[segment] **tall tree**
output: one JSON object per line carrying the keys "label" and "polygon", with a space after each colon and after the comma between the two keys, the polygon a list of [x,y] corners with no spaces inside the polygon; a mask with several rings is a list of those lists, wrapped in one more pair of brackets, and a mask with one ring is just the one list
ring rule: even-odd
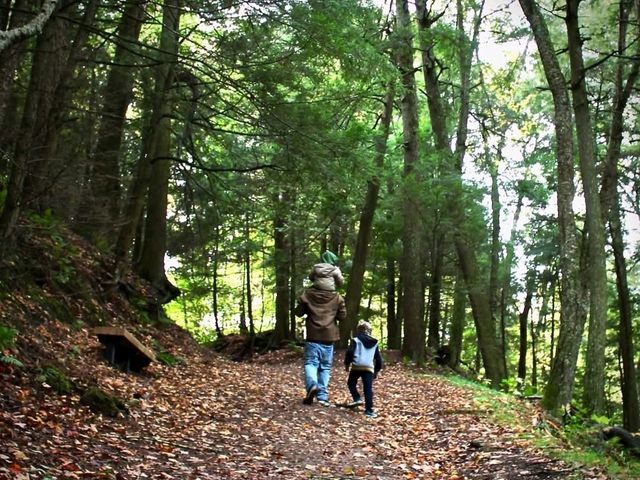
{"label": "tall tree", "polygon": [[404,170],[403,177],[403,204],[402,208],[403,224],[403,250],[400,266],[403,283],[403,308],[404,334],[402,352],[417,362],[423,361],[425,354],[425,332],[422,316],[424,300],[422,292],[421,255],[421,223],[418,206],[415,201],[419,186],[418,167],[420,159],[418,145],[418,107],[413,59],[413,37],[408,0],[396,0],[396,62],[401,75],[402,89],[400,96],[403,127]]}
{"label": "tall tree", "polygon": [[289,284],[290,278],[290,262],[289,231],[287,223],[287,219],[286,210],[289,204],[287,193],[283,191],[278,193],[274,201],[273,221],[274,237],[274,258],[275,280],[275,340],[280,341],[288,338],[292,338],[296,330],[290,331],[289,319],[290,313],[290,297],[289,299],[290,288]]}
{"label": "tall tree", "polygon": [[135,269],[144,278],[150,281],[159,293],[160,301],[165,304],[181,293],[166,277],[164,261],[166,250],[168,187],[171,170],[171,103],[174,99],[169,96],[169,91],[176,78],[176,60],[179,43],[179,26],[181,10],[181,0],[166,0],[163,9],[163,24],[161,33],[160,48],[165,64],[160,66],[157,71],[156,83],[158,87],[156,91],[160,98],[155,105],[161,109],[158,124],[154,130],[153,157],[148,195],[143,248],[140,261]]}
{"label": "tall tree", "polygon": [[567,28],[569,57],[571,68],[571,89],[575,119],[580,166],[586,210],[585,220],[587,240],[586,265],[584,265],[589,291],[590,304],[589,331],[584,381],[583,402],[588,411],[600,414],[604,412],[604,383],[607,310],[607,281],[604,226],[598,194],[594,137],[586,85],[586,72],[583,58],[578,9],[580,0],[567,0],[565,21]]}
{"label": "tall tree", "polygon": [[[624,112],[640,71],[640,44],[636,47],[634,61],[628,62],[625,57],[627,46],[627,34],[631,9],[631,1],[619,1],[617,53],[618,57],[615,69],[614,88],[606,154],[600,194],[603,216],[607,218],[614,258],[618,304],[619,327],[618,338],[622,367],[621,387],[623,400],[623,426],[633,432],[640,430],[640,410],[635,359],[631,300],[626,260],[624,251],[625,247],[620,209],[620,199],[618,191],[618,164],[621,153],[624,127]],[[640,3],[635,1],[635,35],[640,39]]]}
{"label": "tall tree", "polygon": [[[436,149],[444,160],[448,170],[455,179],[455,192],[449,194],[449,209],[455,229],[453,236],[459,264],[465,280],[478,336],[478,343],[486,374],[495,388],[500,387],[502,380],[507,377],[502,360],[496,334],[495,321],[491,314],[488,292],[481,279],[477,259],[465,237],[468,233],[461,229],[465,224],[465,214],[462,202],[462,169],[466,148],[467,140],[469,108],[470,71],[480,26],[482,6],[475,13],[472,41],[460,48],[460,75],[461,87],[459,115],[457,119],[456,150],[452,152],[449,145],[449,136],[447,132],[447,119],[440,90],[437,68],[438,63],[435,55],[433,36],[429,30],[439,18],[428,11],[423,0],[417,0],[416,11],[420,35],[420,47],[422,54],[427,100]],[[462,39],[467,37],[462,26],[463,12],[461,2],[458,2],[458,32]]]}
{"label": "tall tree", "polygon": [[[18,95],[18,82],[15,82],[16,71],[23,61],[27,50],[27,42],[23,40],[0,52],[0,151],[10,151],[15,137],[15,120],[17,116],[19,100]],[[14,2],[9,2],[4,12],[3,24],[0,29],[5,30],[13,30],[26,24],[31,19],[30,4],[29,0],[19,0]],[[4,163],[0,163],[1,168]]]}
{"label": "tall tree", "polygon": [[585,320],[585,316],[580,285],[575,218],[572,204],[575,192],[573,154],[573,127],[571,107],[566,85],[545,20],[535,0],[519,0],[534,36],[554,103],[554,124],[556,136],[558,221],[560,232],[561,307],[562,320],[557,348],[543,400],[543,405],[549,410],[555,412],[572,401],[573,392],[578,353]]}
{"label": "tall tree", "polygon": [[[27,200],[24,193],[25,184],[33,173],[33,168],[31,161],[35,154],[34,148],[43,143],[39,138],[44,134],[44,127],[52,101],[52,94],[59,79],[57,66],[62,59],[65,29],[60,25],[65,22],[60,16],[56,15],[53,21],[47,23],[42,33],[37,37],[34,54],[31,66],[27,94],[24,104],[17,137],[20,141],[15,142],[13,157],[4,207],[0,216],[0,238],[4,247],[11,246],[15,240],[15,228],[20,214]],[[67,7],[70,2],[65,0],[60,8]]]}
{"label": "tall tree", "polygon": [[[365,268],[374,216],[378,200],[381,179],[377,176],[368,180],[367,185],[367,191],[360,215],[359,226],[351,270],[347,287],[345,300],[347,312],[346,320],[340,323],[341,341],[345,343],[355,329],[361,299]],[[375,140],[375,167],[378,172],[382,172],[393,111],[394,89],[393,83],[388,83],[387,91],[383,99],[383,110],[380,116],[380,131]]]}
{"label": "tall tree", "polygon": [[81,216],[81,222],[86,223],[86,231],[96,238],[103,238],[111,246],[114,242],[115,227],[119,222],[121,192],[120,191],[121,179],[120,169],[121,150],[127,110],[131,101],[137,53],[137,44],[145,15],[146,0],[135,0],[126,3],[126,8],[122,13],[117,31],[115,52],[107,80],[104,87],[97,147],[93,157],[90,190],[87,194],[88,203]]}

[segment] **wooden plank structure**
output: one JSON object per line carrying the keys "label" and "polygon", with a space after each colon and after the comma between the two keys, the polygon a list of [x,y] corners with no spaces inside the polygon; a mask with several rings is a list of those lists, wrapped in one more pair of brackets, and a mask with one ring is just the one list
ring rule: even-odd
{"label": "wooden plank structure", "polygon": [[104,326],[95,328],[92,332],[98,336],[99,341],[105,346],[104,356],[112,364],[128,372],[129,371],[139,372],[151,362],[156,360],[155,354],[141,343],[134,335],[124,328]]}

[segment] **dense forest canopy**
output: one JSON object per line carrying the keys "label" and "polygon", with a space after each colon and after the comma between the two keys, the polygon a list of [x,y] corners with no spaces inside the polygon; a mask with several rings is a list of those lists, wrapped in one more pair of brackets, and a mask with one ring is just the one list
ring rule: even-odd
{"label": "dense forest canopy", "polygon": [[347,320],[340,327],[344,343],[361,317],[372,321],[384,345],[419,363],[443,354],[450,366],[480,375],[495,387],[542,393],[544,406],[554,413],[573,401],[590,413],[622,419],[629,430],[640,428],[637,381],[639,220],[640,212],[639,141],[640,2],[636,0],[476,0],[395,2],[274,0],[268,1],[0,0],[0,257],[9,266],[29,229],[64,225],[87,238],[110,256],[116,284],[133,272],[150,281],[169,316],[205,340],[240,331],[251,336],[271,330],[274,344],[302,336],[292,310],[312,265],[326,249],[336,253],[346,277]]}

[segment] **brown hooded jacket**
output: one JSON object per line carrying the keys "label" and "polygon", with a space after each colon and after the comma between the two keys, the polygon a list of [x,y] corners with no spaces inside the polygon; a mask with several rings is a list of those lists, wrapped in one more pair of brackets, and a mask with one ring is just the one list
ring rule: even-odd
{"label": "brown hooded jacket", "polygon": [[306,316],[306,341],[321,343],[331,343],[339,340],[339,330],[337,322],[346,319],[346,309],[344,299],[338,293],[319,289],[313,287],[308,289],[300,296],[294,313],[300,317]]}

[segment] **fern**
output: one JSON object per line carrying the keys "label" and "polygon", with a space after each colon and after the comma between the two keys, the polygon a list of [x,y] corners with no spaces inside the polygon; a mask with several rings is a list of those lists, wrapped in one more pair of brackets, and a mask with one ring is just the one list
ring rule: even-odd
{"label": "fern", "polygon": [[0,363],[3,363],[11,366],[18,367],[23,367],[24,365],[23,363],[14,357],[13,356],[0,354]]}
{"label": "fern", "polygon": [[0,351],[12,348],[14,345],[15,339],[17,335],[17,331],[14,329],[0,324]]}

